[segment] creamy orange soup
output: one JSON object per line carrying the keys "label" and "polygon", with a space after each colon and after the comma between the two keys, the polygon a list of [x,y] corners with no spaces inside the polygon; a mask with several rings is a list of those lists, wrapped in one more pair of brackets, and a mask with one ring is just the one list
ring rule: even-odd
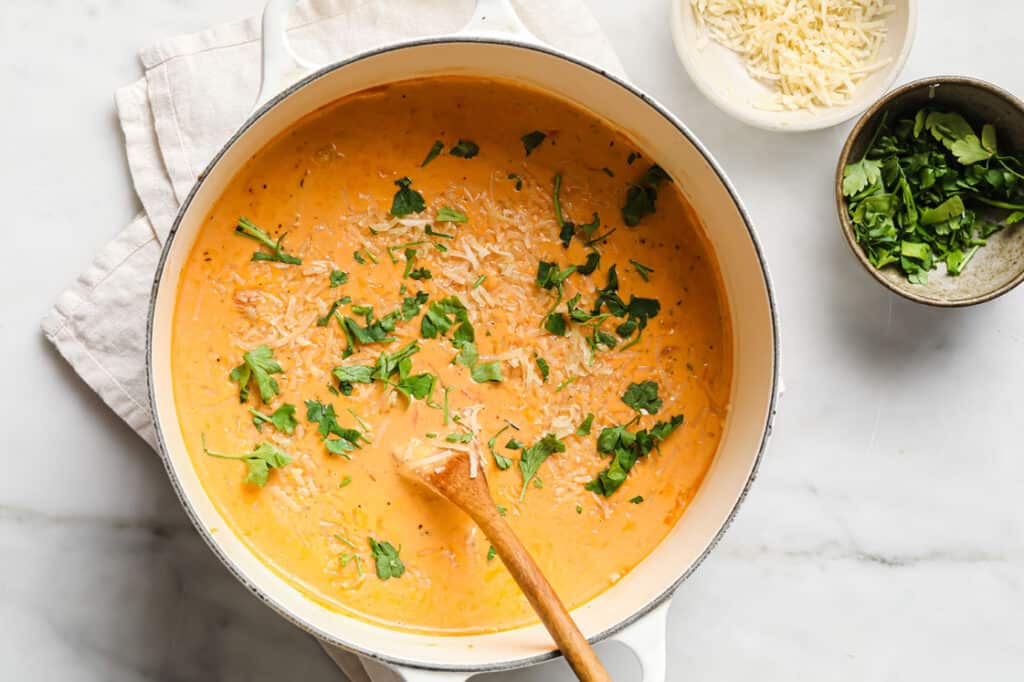
{"label": "creamy orange soup", "polygon": [[[671,180],[660,178],[626,136],[587,112],[546,95],[501,82],[446,78],[406,82],[348,97],[305,118],[260,151],[242,168],[210,212],[184,269],[175,316],[173,346],[174,386],[180,424],[192,461],[211,499],[255,554],[303,592],[334,609],[393,628],[434,633],[476,633],[519,627],[536,618],[483,535],[461,511],[398,475],[394,458],[416,440],[419,451],[467,450],[474,454],[502,511],[569,607],[582,605],[622,578],[659,544],[691,502],[716,452],[729,402],[731,343],[716,267],[690,208]],[[242,216],[271,238],[266,245],[235,231]],[[252,463],[209,455],[208,451],[233,456],[256,452]],[[387,359],[405,348],[409,356],[400,369]],[[554,208],[556,174],[562,221]],[[613,265],[619,288],[608,287]]]}

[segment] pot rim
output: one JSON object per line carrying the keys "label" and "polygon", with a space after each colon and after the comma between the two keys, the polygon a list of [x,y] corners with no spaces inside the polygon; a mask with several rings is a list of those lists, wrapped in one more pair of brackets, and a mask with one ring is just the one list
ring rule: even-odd
{"label": "pot rim", "polygon": [[695,147],[727,190],[741,217],[760,264],[769,306],[773,353],[770,398],[761,441],[748,477],[727,517],[699,557],[656,597],[601,632],[588,638],[592,644],[605,640],[639,620],[670,598],[675,591],[697,568],[715,547],[733,521],[754,480],[771,435],[780,391],[778,310],[766,259],[747,210],[728,177],[715,159],[689,128],[665,107],[633,85],[596,65],[550,47],[502,37],[457,35],[408,40],[365,51],[322,67],[295,82],[257,108],[221,147],[197,178],[181,205],[165,241],[158,263],[150,296],[146,341],[147,385],[158,449],[174,491],[191,522],[216,557],[250,592],[286,620],[323,642],[386,664],[427,671],[483,673],[515,669],[534,665],[562,656],[557,649],[521,658],[481,664],[439,664],[401,658],[353,644],[318,627],[293,613],[261,586],[250,580],[220,547],[218,542],[202,524],[170,461],[157,402],[152,358],[154,323],[157,297],[177,231],[205,179],[229,149],[263,116],[281,102],[309,84],[351,64],[383,54],[411,48],[456,44],[487,44],[537,52],[572,63],[607,79],[657,112]]}

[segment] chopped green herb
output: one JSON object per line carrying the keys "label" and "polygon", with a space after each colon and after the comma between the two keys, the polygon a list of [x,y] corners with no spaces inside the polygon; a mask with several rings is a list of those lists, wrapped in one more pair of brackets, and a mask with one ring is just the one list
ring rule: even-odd
{"label": "chopped green herb", "polygon": [[436,439],[439,435],[435,432],[429,432],[425,434],[424,434],[426,438],[432,439]]}
{"label": "chopped green herb", "polygon": [[632,504],[639,504],[643,502],[644,502],[644,500],[643,496],[638,495],[630,499],[629,502]]}
{"label": "chopped green herb", "polygon": [[504,507],[500,505],[496,505],[496,507],[500,516],[506,516],[507,514],[507,509]]}
{"label": "chopped green herb", "polygon": [[411,178],[404,177],[394,182],[399,188],[394,196],[390,212],[392,216],[401,217],[414,213],[418,213],[424,211],[426,207],[425,202],[421,194],[410,187],[412,183]]}
{"label": "chopped green herb", "polygon": [[340,270],[334,269],[330,274],[329,287],[335,288],[348,282],[348,273]]}
{"label": "chopped green herb", "polygon": [[583,510],[583,508],[581,505],[577,504],[575,508],[577,514],[582,514]]}
{"label": "chopped green herb", "polygon": [[475,435],[474,433],[453,433],[447,435],[445,439],[447,442],[454,443],[467,443],[472,441]]}
{"label": "chopped green herb", "polygon": [[591,247],[596,245],[606,240],[615,232],[617,228],[613,228],[607,232],[584,242],[584,247]]}
{"label": "chopped green herb", "polygon": [[546,360],[535,353],[534,358],[542,377],[542,380],[546,383],[548,380],[550,372],[550,368]]}
{"label": "chopped green herb", "polygon": [[659,165],[652,165],[636,182],[631,184],[627,190],[626,201],[621,212],[625,224],[630,227],[638,225],[642,218],[655,212],[658,186],[661,182],[671,179]]}
{"label": "chopped green herb", "polygon": [[226,454],[209,450],[206,446],[205,437],[202,437],[202,446],[206,455],[219,458],[240,460],[247,465],[247,474],[244,480],[245,483],[263,487],[267,483],[270,469],[283,467],[291,463],[292,458],[272,443],[262,442],[255,447],[252,452],[239,455]]}
{"label": "chopped green herb", "polygon": [[[441,238],[454,239],[454,235],[449,234],[435,231],[429,223],[425,227],[425,233],[430,236]],[[437,243],[435,246],[439,246]]]}
{"label": "chopped green herb", "polygon": [[578,376],[572,375],[563,380],[556,389],[556,392],[560,392],[578,379]]}
{"label": "chopped green herb", "polygon": [[523,480],[523,484],[519,500],[524,500],[528,485],[535,478],[540,467],[549,456],[555,453],[565,452],[567,446],[555,434],[549,433],[530,447],[523,449],[519,463]]}
{"label": "chopped green herb", "polygon": [[634,267],[636,271],[641,277],[645,281],[649,281],[649,274],[653,273],[654,269],[644,265],[635,260],[631,259],[629,261]]}
{"label": "chopped green herb", "polygon": [[476,156],[479,152],[479,148],[477,144],[469,140],[459,139],[456,145],[449,150],[450,155],[462,158],[470,159]]}
{"label": "chopped green herb", "polygon": [[338,487],[339,489],[347,487],[348,485],[352,483],[352,476],[346,476],[339,482]]}
{"label": "chopped green herb", "polygon": [[353,252],[353,258],[360,264],[365,264],[366,260],[364,257],[363,253],[357,250],[358,251]]}
{"label": "chopped green herb", "polygon": [[471,372],[471,377],[473,381],[477,383],[494,382],[500,382],[504,381],[501,370],[500,361],[490,361],[488,362],[481,362],[472,367]]}
{"label": "chopped green herb", "polygon": [[522,178],[518,175],[514,173],[509,173],[507,179],[516,181],[514,186],[516,191],[521,191],[523,186],[523,182]]}
{"label": "chopped green herb", "polygon": [[357,573],[360,577],[363,575],[362,560],[359,555],[353,553],[351,554],[341,554],[340,559],[342,568],[346,568],[349,563],[354,562],[357,569]]}
{"label": "chopped green herb", "polygon": [[405,573],[405,567],[399,556],[400,548],[396,549],[390,542],[379,542],[372,538],[368,538],[368,540],[376,567],[376,573],[379,579],[383,580],[387,580],[391,578],[399,578]]}
{"label": "chopped green herb", "polygon": [[567,332],[567,322],[565,316],[561,313],[556,312],[549,314],[545,321],[544,328],[551,333],[560,336],[565,336]]}
{"label": "chopped green herb", "polygon": [[328,325],[331,319],[335,317],[335,313],[340,306],[348,304],[352,300],[350,296],[345,296],[334,301],[329,308],[328,312],[317,320],[317,326],[324,327]]}
{"label": "chopped green herb", "polygon": [[498,437],[505,431],[510,428],[513,428],[511,424],[506,424],[487,441],[487,447],[491,453],[497,467],[502,470],[507,470],[512,465],[512,460],[496,452],[495,445]]}
{"label": "chopped green herb", "polygon": [[577,272],[583,275],[589,275],[593,273],[600,264],[600,253],[596,249],[587,254],[587,259],[583,265],[578,265],[576,269]]}
{"label": "chopped green herb", "polygon": [[475,289],[482,285],[488,275],[483,274],[478,277],[474,282],[471,287],[471,289]]}
{"label": "chopped green herb", "polygon": [[642,412],[648,414],[656,414],[664,402],[658,396],[658,383],[649,380],[639,383],[631,383],[625,392],[622,396],[622,401],[627,405],[638,412]]}
{"label": "chopped green herb", "polygon": [[526,445],[514,437],[509,439],[506,443],[504,447],[511,450],[517,450],[522,449]]}
{"label": "chopped green herb", "polygon": [[262,345],[243,354],[243,362],[229,372],[229,379],[239,384],[239,394],[240,402],[247,402],[249,395],[249,384],[251,379],[255,381],[261,399],[264,403],[268,403],[280,392],[277,380],[271,375],[283,372],[282,366],[273,358],[273,350],[268,346]]}
{"label": "chopped green herb", "polygon": [[884,117],[863,159],[845,166],[842,187],[855,236],[870,262],[878,269],[894,263],[912,284],[926,284],[930,271],[943,262],[949,275],[959,275],[988,238],[1004,226],[978,216],[978,210],[995,208],[1016,211],[1005,217],[1003,224],[1010,225],[1019,219],[1017,212],[1024,208],[1024,158],[999,153],[994,125],[985,124],[979,138],[971,124],[958,113],[924,109],[890,124]]}
{"label": "chopped green herb", "polygon": [[426,166],[440,154],[444,146],[442,140],[436,140],[431,147],[420,165],[421,168]]}
{"label": "chopped green herb", "polygon": [[403,320],[408,321],[420,314],[421,306],[427,302],[429,297],[427,293],[419,290],[416,295],[412,297],[405,297],[399,311]]}
{"label": "chopped green herb", "polygon": [[575,432],[576,436],[585,436],[591,434],[592,425],[596,415],[592,413],[588,413],[586,417],[577,428]]}
{"label": "chopped green herb", "polygon": [[627,431],[629,424],[605,428],[599,435],[597,442],[598,453],[612,457],[612,462],[591,481],[584,485],[585,489],[609,497],[622,485],[634,465],[641,457],[645,457],[683,423],[683,415],[676,415],[666,422],[657,422],[649,431],[645,429],[634,432]]}
{"label": "chopped green herb", "polygon": [[535,130],[524,135],[520,138],[523,144],[526,155],[529,156],[533,150],[545,140],[547,136],[543,131]]}
{"label": "chopped green herb", "polygon": [[289,435],[293,434],[295,428],[297,424],[294,415],[296,408],[293,404],[285,403],[269,415],[258,411],[252,408],[247,408],[252,416],[253,423],[257,430],[261,432],[263,424],[271,424],[276,430]]}
{"label": "chopped green herb", "polygon": [[447,222],[462,223],[468,221],[468,217],[460,211],[447,206],[442,206],[437,212],[435,220],[438,222]]}
{"label": "chopped green herb", "polygon": [[[359,441],[366,438],[358,430],[340,427],[333,405],[322,403],[316,400],[306,400],[305,404],[307,409],[307,420],[318,425],[318,431],[328,451],[334,454],[342,455],[346,459],[350,458],[347,453],[359,448]],[[338,436],[332,439],[331,436]]]}
{"label": "chopped green herb", "polygon": [[256,241],[267,248],[270,252],[258,251],[254,252],[251,258],[252,261],[271,261],[294,265],[302,264],[302,259],[286,253],[283,249],[283,241],[287,233],[283,234],[275,241],[263,230],[244,217],[240,217],[235,230],[236,234]]}
{"label": "chopped green herb", "polygon": [[496,555],[496,551],[494,547],[490,546],[488,551],[487,554],[487,561],[489,562],[493,560],[494,559]]}
{"label": "chopped green herb", "polygon": [[[355,420],[363,430],[367,432],[371,430],[370,426],[351,408],[346,408],[346,410]],[[363,437],[364,440],[368,440],[364,435]]]}

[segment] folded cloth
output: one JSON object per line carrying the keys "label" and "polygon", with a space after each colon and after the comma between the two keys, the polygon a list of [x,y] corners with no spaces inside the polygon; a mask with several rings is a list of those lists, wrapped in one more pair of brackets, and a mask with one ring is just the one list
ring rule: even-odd
{"label": "folded cloth", "polygon": [[[116,92],[116,104],[124,136],[131,177],[144,210],[100,252],[88,269],[60,297],[43,323],[44,333],[90,387],[150,445],[157,447],[148,397],[145,363],[146,325],[151,289],[160,252],[182,200],[211,158],[249,114],[258,87],[260,26],[255,17],[163,41],[140,52],[145,76]],[[289,37],[295,50],[315,63],[327,63],[376,46],[413,37],[450,33],[461,29],[473,13],[473,0],[312,0],[300,2],[291,16]],[[622,66],[583,0],[512,0],[523,23],[541,40],[621,75]],[[391,676],[380,665],[364,665],[358,657],[332,647],[324,647],[353,682],[382,682]]]}

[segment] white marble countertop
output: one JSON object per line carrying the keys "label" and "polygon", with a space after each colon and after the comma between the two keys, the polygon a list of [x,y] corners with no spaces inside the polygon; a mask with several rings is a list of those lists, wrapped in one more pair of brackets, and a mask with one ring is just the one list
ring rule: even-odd
{"label": "white marble countertop", "polygon": [[[667,28],[667,0],[593,0],[593,8],[635,81],[677,113],[716,154],[750,208],[772,267],[783,320],[783,367],[787,387],[774,438],[752,493],[721,545],[678,593],[671,607],[669,680],[1020,680],[1024,670],[1024,402],[1024,288],[984,306],[947,312],[912,304],[887,293],[860,270],[840,236],[832,201],[832,173],[847,126],[793,137],[746,128],[719,113],[697,92],[677,62]],[[57,295],[136,211],[112,103],[113,90],[139,75],[135,50],[160,38],[257,12],[261,0],[148,0],[5,0],[0,15],[4,144],[0,186],[7,210],[1,283],[0,349],[5,387],[0,402],[6,434],[0,490],[0,678],[23,680],[338,680],[342,677],[310,638],[279,619],[231,578],[190,528],[153,453],[93,395],[42,337],[38,323]],[[942,73],[970,73],[1024,95],[1019,26],[1024,24],[1024,6],[1016,0],[923,0],[917,41],[901,81]],[[569,680],[568,668],[559,662],[486,680]],[[601,649],[616,680],[639,676],[628,653],[613,646]]]}

